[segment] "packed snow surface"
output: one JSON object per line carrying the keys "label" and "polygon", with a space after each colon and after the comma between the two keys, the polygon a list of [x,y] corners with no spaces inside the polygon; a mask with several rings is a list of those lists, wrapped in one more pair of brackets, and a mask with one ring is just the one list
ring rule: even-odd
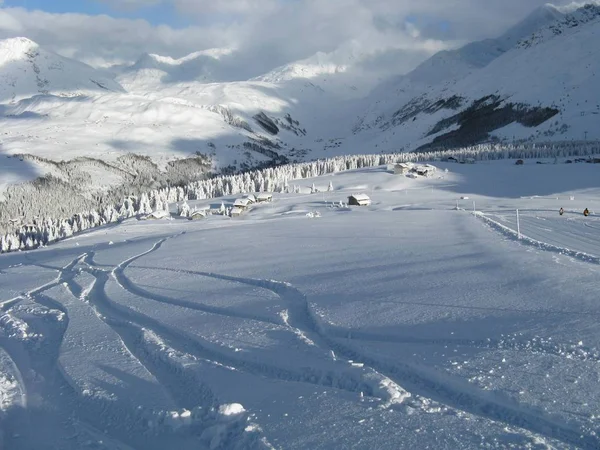
{"label": "packed snow surface", "polygon": [[[438,162],[437,176],[410,178],[382,167],[340,173],[315,179],[292,181],[300,193],[275,193],[272,202],[254,205],[239,217],[213,216],[200,220],[131,221],[81,234],[44,249],[0,255],[0,449],[236,449],[269,448],[442,449],[521,448],[542,449],[600,449],[600,338],[598,293],[600,289],[600,165],[588,164],[524,164],[505,161],[462,165]],[[346,206],[349,194],[366,193],[373,202],[365,207]],[[190,202],[190,208],[217,203],[233,204],[235,198]]]}

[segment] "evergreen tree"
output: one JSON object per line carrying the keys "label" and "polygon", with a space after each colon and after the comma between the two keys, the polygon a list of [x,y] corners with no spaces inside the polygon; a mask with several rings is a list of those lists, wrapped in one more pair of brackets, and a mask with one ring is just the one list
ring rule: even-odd
{"label": "evergreen tree", "polygon": [[190,217],[191,212],[188,204],[185,200],[181,205],[178,206],[178,215],[182,217]]}

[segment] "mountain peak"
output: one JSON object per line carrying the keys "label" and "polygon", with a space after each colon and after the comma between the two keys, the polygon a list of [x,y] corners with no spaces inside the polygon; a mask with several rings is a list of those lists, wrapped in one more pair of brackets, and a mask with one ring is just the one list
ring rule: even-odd
{"label": "mountain peak", "polygon": [[165,69],[192,63],[199,60],[219,60],[221,57],[232,54],[233,50],[228,48],[212,48],[191,53],[180,58],[172,58],[172,57],[149,53],[143,53],[131,67],[133,70],[148,69]]}
{"label": "mountain peak", "polygon": [[41,94],[48,94],[64,96],[71,96],[78,95],[83,92],[123,92],[123,88],[111,78],[106,76],[101,72],[81,62],[61,56],[40,46],[32,40],[22,37],[0,40],[0,78],[4,83],[0,84],[0,102],[7,101],[15,101]]}
{"label": "mountain peak", "polygon": [[0,40],[0,61],[4,62],[19,59],[23,59],[24,55],[40,48],[36,42],[24,37],[18,37]]}

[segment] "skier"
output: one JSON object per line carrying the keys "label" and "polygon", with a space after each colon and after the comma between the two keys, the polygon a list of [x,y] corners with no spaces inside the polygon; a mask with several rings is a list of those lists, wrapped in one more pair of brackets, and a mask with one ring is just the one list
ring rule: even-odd
{"label": "skier", "polygon": [[559,214],[562,216],[564,213],[564,209],[561,207],[559,211]]}
{"label": "skier", "polygon": [[589,216],[589,212],[588,208],[585,208],[585,211],[584,209],[583,214],[585,217]]}

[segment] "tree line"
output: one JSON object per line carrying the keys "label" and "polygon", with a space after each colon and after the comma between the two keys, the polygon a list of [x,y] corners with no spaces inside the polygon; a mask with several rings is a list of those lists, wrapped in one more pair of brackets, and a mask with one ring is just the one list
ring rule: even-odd
{"label": "tree line", "polygon": [[144,216],[155,211],[169,211],[169,204],[192,200],[210,199],[224,196],[255,192],[290,192],[289,181],[316,177],[339,172],[403,162],[428,162],[445,160],[451,157],[460,160],[472,159],[478,161],[510,159],[553,158],[562,157],[584,157],[600,154],[600,142],[567,142],[550,144],[486,144],[452,150],[444,150],[419,153],[398,153],[351,155],[341,156],[307,162],[283,165],[231,175],[221,175],[205,180],[191,182],[182,186],[169,186],[138,195],[125,197],[119,205],[106,205],[98,209],[80,213],[68,218],[34,218],[31,223],[19,224],[15,219],[15,230],[0,236],[0,253],[32,249],[47,245],[86,230],[134,217]]}

